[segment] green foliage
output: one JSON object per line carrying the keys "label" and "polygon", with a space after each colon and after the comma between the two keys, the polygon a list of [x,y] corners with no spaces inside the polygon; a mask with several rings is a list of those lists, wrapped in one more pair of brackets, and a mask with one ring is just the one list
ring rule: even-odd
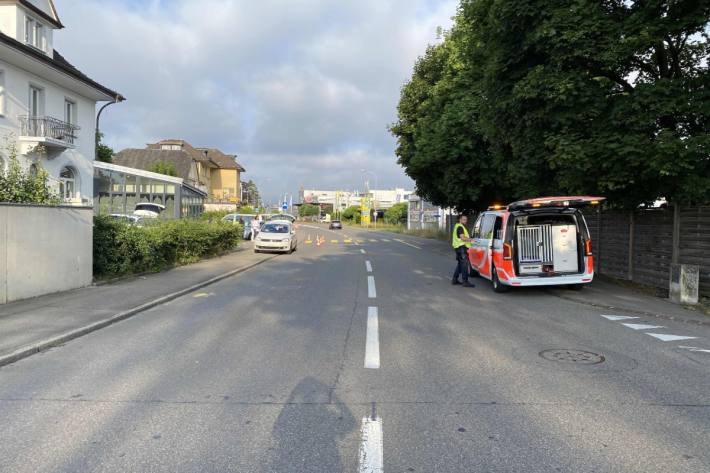
{"label": "green foliage", "polygon": [[97,216],[94,220],[94,276],[99,278],[161,270],[177,265],[193,263],[203,258],[219,255],[235,248],[243,231],[240,225],[228,224],[219,222],[211,223],[188,219],[163,221],[157,220],[152,225],[140,227],[112,219],[106,216]]}
{"label": "green foliage", "polygon": [[97,140],[96,160],[103,162],[111,163],[113,155],[115,154],[113,149],[107,145],[102,143],[103,133],[99,132],[97,136]]}
{"label": "green foliage", "polygon": [[491,202],[545,194],[588,193],[605,195],[618,205],[633,207],[661,196],[677,202],[706,202],[710,200],[710,76],[708,70],[710,4],[706,2],[630,2],[623,0],[600,2],[564,2],[560,0],[462,0],[453,29],[445,34],[443,43],[431,47],[416,63],[412,79],[402,88],[397,122],[389,128],[398,140],[397,159],[415,181],[419,195],[437,204],[456,207],[461,210],[483,208]]}
{"label": "green foliage", "polygon": [[384,218],[387,223],[392,225],[396,225],[406,223],[407,219],[408,209],[408,203],[398,203],[386,210],[384,214]]}
{"label": "green foliage", "polygon": [[27,171],[23,170],[18,160],[15,145],[8,139],[7,151],[9,156],[6,170],[0,169],[0,202],[25,203],[52,205],[56,205],[60,203],[59,196],[49,188],[49,175],[38,162],[36,165],[36,172]]}
{"label": "green foliage", "polygon": [[320,216],[320,208],[318,205],[308,204],[302,204],[299,209],[299,217],[305,217]]}
{"label": "green foliage", "polygon": [[239,213],[246,214],[255,214],[257,213],[255,209],[252,206],[248,205],[244,205],[239,208]]}
{"label": "green foliage", "polygon": [[244,199],[246,204],[251,206],[255,206],[257,207],[261,205],[261,198],[257,187],[255,183],[250,179],[247,183],[242,183]]}
{"label": "green foliage", "polygon": [[341,219],[348,222],[355,223],[360,223],[361,219],[361,213],[360,206],[355,205],[348,207],[341,212]]}
{"label": "green foliage", "polygon": [[214,210],[212,211],[205,211],[200,215],[199,219],[203,221],[211,222],[215,222],[221,220],[225,216],[230,213],[234,213],[234,211],[226,210]]}
{"label": "green foliage", "polygon": [[155,163],[150,167],[149,171],[170,176],[177,176],[177,172],[175,167],[173,163],[159,161]]}

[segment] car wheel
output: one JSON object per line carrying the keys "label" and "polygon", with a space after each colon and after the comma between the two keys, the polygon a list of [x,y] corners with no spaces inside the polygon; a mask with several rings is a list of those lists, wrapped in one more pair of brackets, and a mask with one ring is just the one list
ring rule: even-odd
{"label": "car wheel", "polygon": [[493,265],[491,269],[492,276],[491,281],[492,281],[492,285],[494,292],[499,293],[504,293],[508,291],[509,287],[501,283],[498,277],[496,268]]}

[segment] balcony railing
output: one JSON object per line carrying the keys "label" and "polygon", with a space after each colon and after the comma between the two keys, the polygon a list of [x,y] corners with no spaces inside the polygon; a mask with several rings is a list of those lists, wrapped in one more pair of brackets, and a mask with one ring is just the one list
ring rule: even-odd
{"label": "balcony railing", "polygon": [[81,128],[68,122],[62,121],[52,117],[44,116],[19,116],[21,127],[21,135],[26,136],[42,138],[47,138],[64,142],[73,145],[76,138],[76,132]]}

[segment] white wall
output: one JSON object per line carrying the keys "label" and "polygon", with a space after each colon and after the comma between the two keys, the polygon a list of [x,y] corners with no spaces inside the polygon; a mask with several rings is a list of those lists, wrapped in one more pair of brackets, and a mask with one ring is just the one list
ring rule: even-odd
{"label": "white wall", "polygon": [[[76,124],[80,127],[74,144],[75,148],[60,152],[54,151],[36,161],[57,180],[63,166],[72,166],[78,173],[77,189],[81,198],[92,200],[93,193],[93,171],[92,167],[95,149],[94,135],[95,119],[95,102],[80,96],[53,83],[0,60],[0,69],[3,73],[4,87],[4,103],[0,120],[0,153],[7,162],[8,155],[4,137],[10,135],[19,136],[20,132],[19,115],[28,115],[29,84],[37,85],[44,90],[44,114],[64,121],[64,103],[66,97],[76,103]],[[20,156],[22,164],[27,168],[34,161],[24,156]],[[19,155],[21,145],[16,141]]]}
{"label": "white wall", "polygon": [[0,204],[0,304],[51,293],[87,286],[92,283],[93,209],[73,207],[48,207]]}

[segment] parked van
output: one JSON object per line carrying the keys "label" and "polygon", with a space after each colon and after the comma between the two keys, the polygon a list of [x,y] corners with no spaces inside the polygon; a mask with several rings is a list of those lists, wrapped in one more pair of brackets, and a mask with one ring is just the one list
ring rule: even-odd
{"label": "parked van", "polygon": [[586,196],[552,197],[530,199],[512,203],[506,207],[495,206],[478,216],[471,233],[472,245],[468,252],[472,270],[481,276],[492,281],[493,291],[504,292],[511,287],[532,286],[570,285],[576,289],[592,282],[594,274],[591,237],[584,217],[580,209],[592,205],[598,205],[605,198]]}

